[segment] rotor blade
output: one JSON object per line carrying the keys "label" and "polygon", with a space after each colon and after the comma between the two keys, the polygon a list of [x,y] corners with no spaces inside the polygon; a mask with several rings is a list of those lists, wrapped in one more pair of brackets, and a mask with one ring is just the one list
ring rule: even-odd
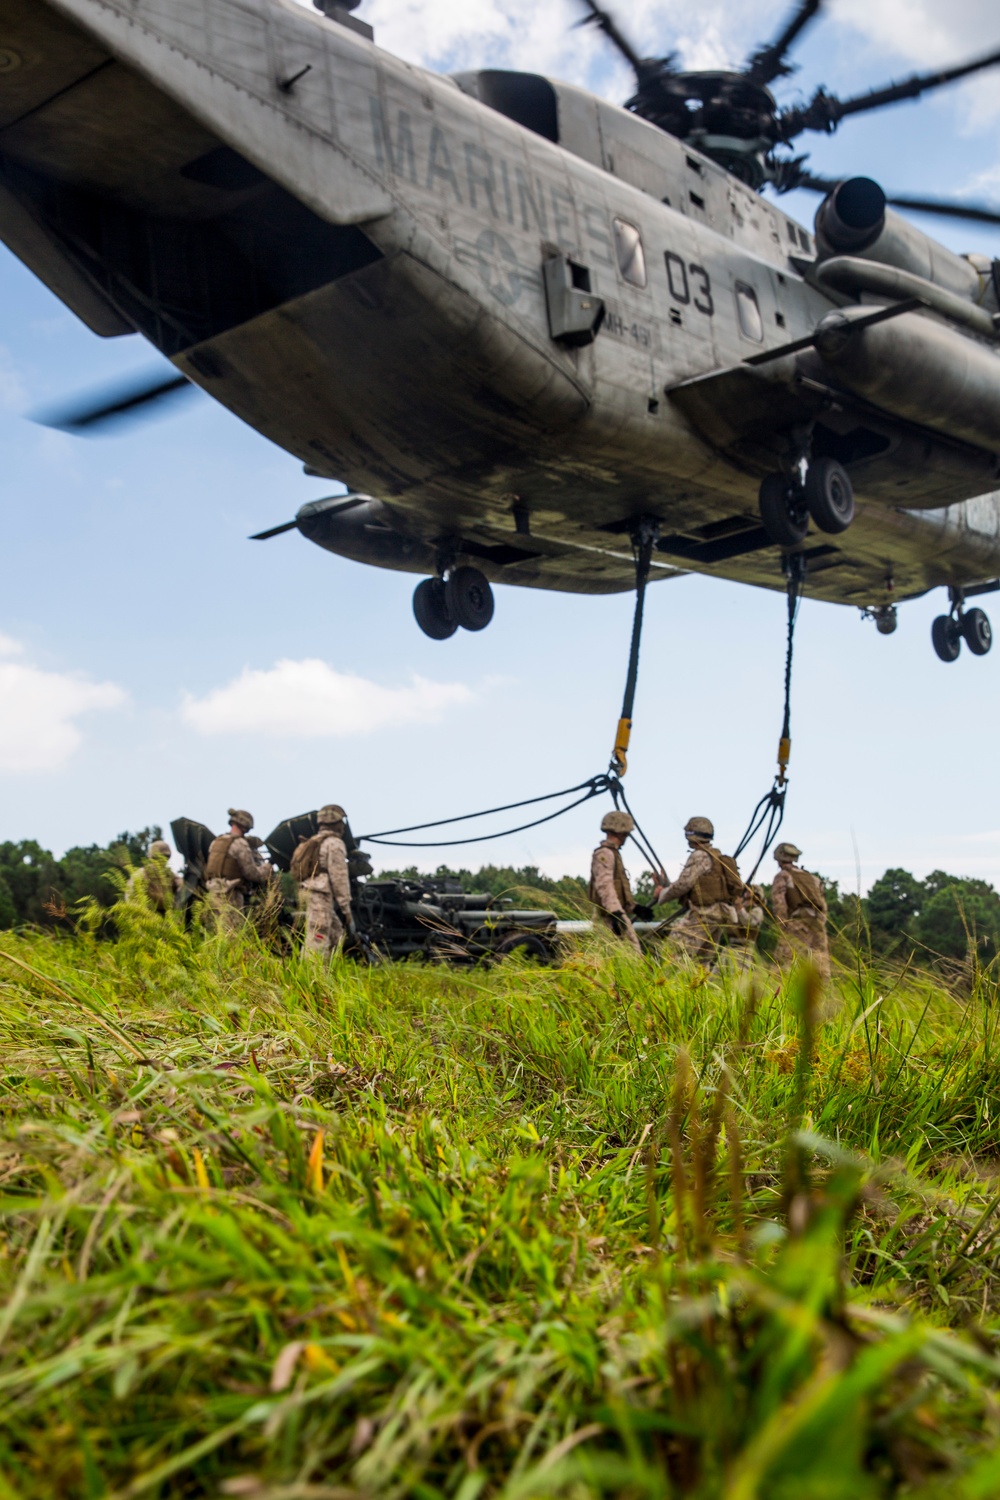
{"label": "rotor blade", "polygon": [[776,193],[783,194],[800,188],[827,193],[833,191],[842,179],[827,179],[811,173],[806,166],[808,156],[793,158],[777,158],[772,156],[768,161],[771,185]]}
{"label": "rotor blade", "polygon": [[639,78],[643,77],[646,70],[643,61],[619,29],[614,19],[610,14],[599,7],[595,0],[581,0],[588,13],[580,24],[594,24],[604,33],[624,57]]}
{"label": "rotor blade", "polygon": [[809,172],[804,171],[796,176],[790,186],[794,188],[801,188],[826,194],[835,190],[843,179],[831,179],[818,176]]}
{"label": "rotor blade", "polygon": [[298,522],[295,520],[282,524],[264,531],[250,536],[249,540],[266,540],[289,531],[297,527]]}
{"label": "rotor blade", "polygon": [[148,376],[140,385],[134,382],[128,386],[106,394],[94,404],[94,397],[85,405],[74,405],[40,414],[35,420],[44,425],[72,433],[83,434],[105,426],[109,427],[145,408],[183,392],[196,390],[184,375],[176,375],[164,380],[161,376],[151,383]]}
{"label": "rotor blade", "polygon": [[797,8],[783,30],[773,43],[761,47],[751,55],[743,71],[750,81],[765,86],[776,78],[789,74],[791,68],[785,61],[785,56],[800,34],[821,9],[824,0],[801,0]]}
{"label": "rotor blade", "polygon": [[990,224],[1000,224],[1000,208],[934,199],[905,197],[890,197],[886,200],[893,206],[911,211],[952,218]]}
{"label": "rotor blade", "polygon": [[806,129],[832,133],[843,118],[876,109],[905,100],[917,98],[926,91],[934,89],[1000,63],[1000,51],[995,51],[968,63],[934,73],[916,74],[907,79],[847,100],[841,100],[821,89],[806,106],[783,111],[778,121],[781,140],[788,141]]}

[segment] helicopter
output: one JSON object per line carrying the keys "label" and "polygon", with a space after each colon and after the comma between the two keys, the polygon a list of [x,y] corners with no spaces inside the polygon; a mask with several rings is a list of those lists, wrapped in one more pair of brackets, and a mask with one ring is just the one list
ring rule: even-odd
{"label": "helicopter", "polygon": [[[435,640],[490,624],[496,583],[599,595],[634,588],[638,537],[652,538],[649,581],[698,572],[780,590],[793,573],[813,598],[856,606],[890,634],[901,602],[942,586],[950,602],[931,632],[940,659],[991,649],[990,620],[967,600],[1000,587],[1000,265],[981,255],[957,256],[909,223],[899,208],[1000,223],[990,207],[888,197],[866,176],[826,183],[790,152],[798,138],[996,65],[1000,52],[842,101],[821,88],[808,103],[781,107],[771,86],[790,72],[789,49],[821,10],[821,0],[803,0],[773,41],[732,71],[684,72],[673,57],[642,59],[596,0],[584,10],[635,70],[636,92],[624,107],[538,74],[488,68],[445,76],[406,64],[380,48],[348,0],[103,0],[0,0],[0,238],[99,336],[142,335],[175,365],[175,375],[63,416],[63,426],[87,431],[195,385],[345,493],[312,502],[255,541],[292,530],[347,559],[420,575],[413,602],[418,625]],[[761,190],[823,192],[813,231],[801,226]]]}

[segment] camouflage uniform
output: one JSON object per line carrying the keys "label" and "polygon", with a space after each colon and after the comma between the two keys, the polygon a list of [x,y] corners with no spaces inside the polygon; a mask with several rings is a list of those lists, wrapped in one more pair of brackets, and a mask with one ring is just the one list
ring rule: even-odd
{"label": "camouflage uniform", "polygon": [[819,877],[798,869],[795,864],[801,853],[794,845],[780,844],[774,854],[780,866],[772,885],[772,911],[780,933],[775,959],[779,967],[789,967],[799,959],[808,958],[814,965],[824,983],[830,980],[830,960],[827,930],[827,904]]}
{"label": "camouflage uniform", "polygon": [[314,873],[300,883],[300,900],[304,909],[305,923],[303,952],[327,958],[342,945],[352,913],[352,899],[346,845],[340,833],[346,814],[335,804],[320,809],[320,824],[315,858],[316,864]]}
{"label": "camouflage uniform", "polygon": [[148,905],[153,910],[162,914],[174,908],[182,883],[181,878],[168,866],[173,850],[164,840],[157,840],[150,844],[146,860],[141,869],[133,871],[126,886],[125,899]]}
{"label": "camouflage uniform", "polygon": [[656,889],[655,900],[657,906],[673,900],[681,901],[685,909],[668,929],[669,937],[692,959],[714,958],[723,935],[727,935],[733,948],[747,950],[756,935],[751,936],[749,915],[735,904],[737,877],[725,868],[722,853],[709,842],[715,830],[709,819],[691,819],[685,830],[693,847],[676,881]]}
{"label": "camouflage uniform", "polygon": [[[608,928],[631,945],[638,954],[642,949],[631,921],[635,906],[628,877],[623,863],[618,843],[613,838],[606,838],[593,853],[589,893],[589,898],[594,905],[597,922]],[[601,824],[601,830],[608,834],[629,834],[635,825],[629,814],[614,812],[606,815]]]}
{"label": "camouflage uniform", "polygon": [[272,868],[260,859],[246,838],[254,823],[249,814],[237,809],[230,809],[229,815],[232,823],[242,830],[239,834],[223,835],[213,841],[209,848],[206,866],[207,905],[221,931],[237,932],[243,925],[248,897],[256,886],[265,885],[271,878]]}

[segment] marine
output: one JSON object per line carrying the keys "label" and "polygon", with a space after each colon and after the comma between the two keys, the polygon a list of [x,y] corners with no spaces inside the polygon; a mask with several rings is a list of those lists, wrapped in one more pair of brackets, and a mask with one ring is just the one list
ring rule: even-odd
{"label": "marine", "polygon": [[788,967],[798,959],[807,958],[812,962],[824,983],[830,980],[830,960],[827,930],[827,904],[822,882],[819,877],[797,867],[802,851],[791,842],[781,842],[774,851],[779,870],[772,883],[771,908],[780,933],[775,958],[779,966]]}
{"label": "marine", "polygon": [[714,958],[723,935],[729,935],[734,947],[746,948],[748,918],[742,907],[744,888],[734,860],[726,858],[712,843],[715,831],[711,819],[698,816],[689,819],[683,830],[691,852],[675,881],[656,885],[653,904],[660,905],[676,899],[683,905],[683,913],[669,926],[669,937],[694,959]]}
{"label": "marine", "polygon": [[347,814],[338,804],[326,804],[317,813],[318,833],[298,846],[292,858],[291,873],[299,883],[300,903],[304,911],[303,953],[317,955],[327,959],[341,947],[347,934],[355,931],[345,833]]}
{"label": "marine", "polygon": [[147,852],[147,857],[142,866],[131,874],[125,889],[126,900],[143,901],[153,910],[161,914],[173,909],[182,884],[181,878],[168,866],[173,852],[166,840],[158,839],[150,843]]}
{"label": "marine", "polygon": [[261,859],[246,837],[255,824],[251,814],[242,809],[230,808],[228,812],[230,823],[229,832],[214,839],[209,847],[205,873],[209,907],[221,931],[235,932],[243,926],[248,898],[257,887],[265,886],[273,875],[272,867]]}
{"label": "marine", "polygon": [[588,898],[594,903],[596,919],[633,947],[638,954],[642,951],[632,920],[636,906],[620,851],[635,826],[632,816],[622,811],[611,811],[603,817],[600,827],[606,837],[593,854]]}

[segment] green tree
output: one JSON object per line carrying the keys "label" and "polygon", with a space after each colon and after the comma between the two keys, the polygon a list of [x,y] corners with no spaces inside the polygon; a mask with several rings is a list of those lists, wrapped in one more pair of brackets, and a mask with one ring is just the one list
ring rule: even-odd
{"label": "green tree", "polygon": [[108,872],[141,863],[152,841],[161,836],[160,828],[152,826],[135,833],[123,832],[107,848],[96,845],[72,848],[59,860],[33,840],[0,843],[0,927],[71,925],[75,919],[78,903],[89,897],[105,908],[111,906],[118,897],[118,888]]}
{"label": "green tree", "polygon": [[914,935],[935,955],[963,961],[974,951],[980,962],[987,963],[1000,952],[1000,896],[990,884],[984,880],[953,877],[936,870],[926,883],[934,889],[925,901]]}
{"label": "green tree", "polygon": [[16,920],[16,909],[12,893],[6,879],[0,874],[0,930],[8,930],[14,927]]}
{"label": "green tree", "polygon": [[926,899],[925,885],[906,870],[894,868],[886,871],[872,886],[864,902],[865,913],[872,932],[873,940],[878,947],[895,947],[907,936],[912,937]]}

